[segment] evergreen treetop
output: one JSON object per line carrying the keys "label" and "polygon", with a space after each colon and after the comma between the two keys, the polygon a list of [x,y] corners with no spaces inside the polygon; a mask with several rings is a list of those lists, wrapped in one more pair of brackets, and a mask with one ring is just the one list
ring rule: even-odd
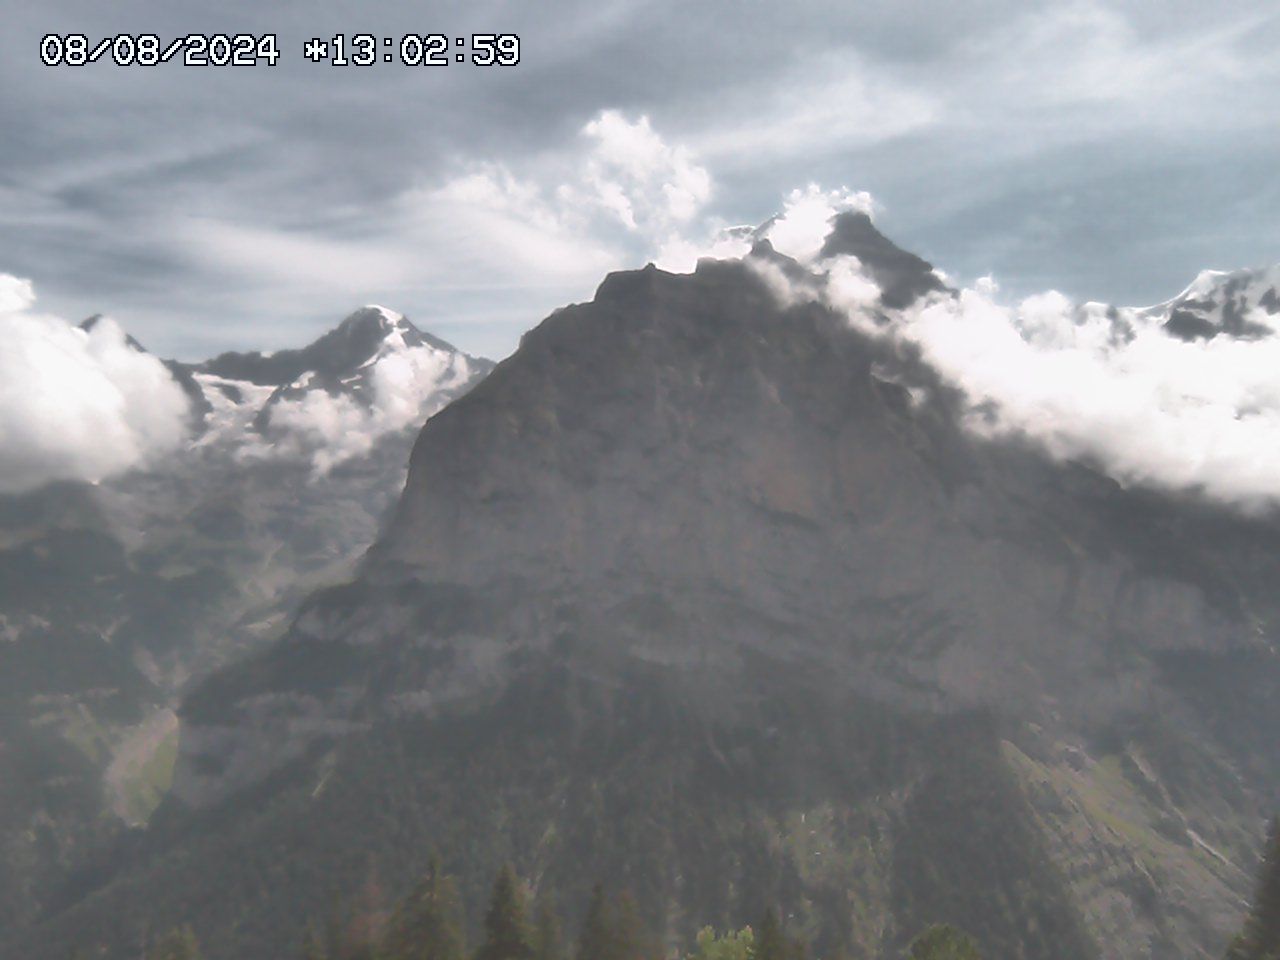
{"label": "evergreen treetop", "polygon": [[1232,944],[1227,955],[1230,960],[1280,960],[1280,816],[1272,820],[1268,833],[1254,899],[1242,933]]}
{"label": "evergreen treetop", "polygon": [[201,955],[197,940],[193,930],[189,924],[172,929],[155,941],[146,953],[147,960],[200,960]]}
{"label": "evergreen treetop", "polygon": [[563,940],[559,916],[550,900],[543,899],[538,903],[533,932],[533,960],[565,960]]}
{"label": "evergreen treetop", "polygon": [[954,927],[943,924],[929,927],[912,942],[908,949],[906,956],[909,960],[983,960],[974,940],[966,934]]}
{"label": "evergreen treetop", "polygon": [[529,929],[525,894],[513,868],[507,865],[499,872],[484,919],[483,940],[475,956],[475,960],[532,960],[533,952],[531,933]]}
{"label": "evergreen treetop", "polygon": [[466,953],[461,901],[455,881],[440,869],[439,864],[433,859],[426,875],[393,912],[383,943],[383,960],[465,960]]}

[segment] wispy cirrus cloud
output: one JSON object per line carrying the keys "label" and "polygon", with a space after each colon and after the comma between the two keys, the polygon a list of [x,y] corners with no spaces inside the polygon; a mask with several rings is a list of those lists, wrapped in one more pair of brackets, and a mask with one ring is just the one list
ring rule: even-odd
{"label": "wispy cirrus cloud", "polygon": [[[970,277],[995,269],[1013,290],[1053,284],[1083,295],[1138,300],[1169,289],[1203,265],[1270,261],[1280,200],[1270,171],[1280,138],[1274,101],[1280,19],[1249,0],[1223,0],[1211,13],[1184,0],[1152,5],[1090,0],[1036,7],[1005,0],[962,7],[930,0],[852,5],[829,0],[795,5],[561,0],[548,9],[491,1],[451,13],[450,29],[518,32],[526,55],[515,69],[340,68],[305,63],[295,53],[307,37],[361,29],[392,36],[423,28],[416,13],[338,2],[320,10],[265,10],[234,0],[198,12],[71,0],[56,11],[19,8],[6,23],[14,49],[31,49],[51,29],[114,33],[133,14],[163,33],[233,29],[277,32],[285,55],[277,67],[223,72],[186,68],[53,70],[22,56],[0,62],[0,123],[15,134],[0,144],[0,266],[38,281],[46,302],[69,317],[111,309],[156,349],[192,358],[229,347],[279,347],[303,342],[361,301],[387,301],[475,351],[502,354],[553,304],[543,290],[579,298],[591,288],[558,265],[581,256],[582,276],[606,263],[634,265],[651,255],[656,212],[676,210],[664,197],[646,211],[630,158],[687,156],[690,179],[664,179],[694,217],[663,225],[659,249],[702,244],[714,223],[762,222],[796,184],[849,182],[873,191],[903,241]],[[498,200],[441,193],[452,180],[486,176],[499,186],[574,187],[563,199],[539,193],[543,220],[509,209],[505,233],[494,230]],[[609,115],[623,119],[611,168],[597,142],[598,181],[569,168],[590,149],[589,123],[608,136]],[[518,238],[550,222],[539,257]],[[571,220],[614,210],[585,233]],[[485,262],[483,236],[502,242]]]}

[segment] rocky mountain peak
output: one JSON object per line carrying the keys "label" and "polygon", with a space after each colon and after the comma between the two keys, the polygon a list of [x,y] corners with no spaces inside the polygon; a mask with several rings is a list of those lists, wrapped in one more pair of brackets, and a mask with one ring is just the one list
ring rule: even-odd
{"label": "rocky mountain peak", "polygon": [[882,305],[892,309],[901,309],[929,292],[943,292],[946,288],[931,264],[919,257],[897,246],[877,229],[868,214],[858,211],[844,211],[832,220],[832,229],[821,249],[820,258],[825,259],[843,255],[856,257],[880,287]]}
{"label": "rocky mountain peak", "polygon": [[438,348],[453,350],[450,346],[427,336],[404,317],[381,307],[367,306],[350,314],[334,328],[303,348],[278,351],[270,354],[252,353],[225,353],[198,366],[199,371],[234,380],[246,381],[261,386],[286,386],[307,372],[331,378],[356,372],[392,340],[404,348],[430,343]]}
{"label": "rocky mountain peak", "polygon": [[[106,319],[104,315],[99,313],[91,316],[87,318],[79,324],[79,328],[86,332],[91,332],[101,323]],[[125,333],[125,343],[131,348],[139,352],[144,353],[148,352],[142,344],[131,335]]]}
{"label": "rocky mountain peak", "polygon": [[1280,324],[1280,265],[1271,268],[1230,271],[1203,270],[1185,290],[1172,300],[1148,309],[1146,313],[1159,316],[1168,334],[1184,340],[1210,340],[1220,335],[1238,339],[1254,340],[1273,336]]}

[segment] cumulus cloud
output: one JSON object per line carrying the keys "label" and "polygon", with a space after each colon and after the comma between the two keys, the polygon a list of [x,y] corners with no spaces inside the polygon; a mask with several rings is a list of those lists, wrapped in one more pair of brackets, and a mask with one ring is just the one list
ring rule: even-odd
{"label": "cumulus cloud", "polygon": [[896,335],[919,344],[926,359],[965,392],[975,406],[985,406],[991,413],[970,418],[973,429],[994,434],[1021,433],[1038,441],[1057,457],[1089,457],[1121,481],[1199,492],[1254,510],[1280,501],[1280,358],[1280,338],[1245,340],[1224,336],[1188,342],[1165,333],[1160,313],[1123,312],[1126,334],[1117,336],[1115,314],[1098,304],[1076,306],[1056,291],[1033,296],[1014,304],[1000,303],[995,285],[989,283],[907,312]]}
{"label": "cumulus cloud", "polygon": [[699,235],[674,234],[663,243],[652,260],[656,266],[671,273],[690,273],[696,268],[698,260],[707,257],[718,259],[734,259],[744,257],[752,245],[754,228],[746,226],[726,227],[712,223]]}
{"label": "cumulus cloud", "polygon": [[[287,336],[286,321],[315,316],[317,300],[328,306],[373,299],[414,306],[420,314],[438,314],[444,304],[448,323],[507,328],[500,352],[507,350],[519,329],[567,301],[588,296],[605,273],[640,263],[687,232],[703,238],[708,233],[705,210],[713,194],[712,177],[688,148],[665,139],[647,117],[606,110],[587,116],[570,144],[509,162],[475,159],[424,175],[371,206],[344,204],[326,206],[317,228],[316,213],[285,225],[251,217],[221,218],[193,202],[157,221],[165,235],[181,235],[171,251],[186,267],[221,279],[214,297],[227,299],[227,313],[241,313],[244,301],[269,302],[277,323],[256,336]],[[256,348],[283,348],[294,342],[283,339],[253,343]]]}
{"label": "cumulus cloud", "polygon": [[[1078,304],[1054,289],[1008,303],[993,278],[985,277],[951,295],[933,294],[886,318],[879,287],[855,256],[819,257],[823,242],[837,213],[851,209],[872,215],[876,205],[868,193],[824,189],[812,184],[789,195],[781,213],[760,231],[734,234],[720,242],[729,255],[744,255],[752,239],[761,235],[808,268],[805,276],[788,275],[769,261],[747,261],[784,304],[817,300],[841,313],[864,334],[918,347],[920,356],[968,398],[967,428],[985,436],[1021,435],[1041,445],[1052,457],[1090,459],[1121,482],[1199,493],[1253,512],[1280,502],[1280,316],[1259,305],[1280,294],[1280,269],[1232,274],[1206,271],[1174,301],[1146,308],[1116,308],[1098,303]],[[1248,308],[1244,320],[1266,336],[1181,339],[1163,329],[1172,312],[1182,301],[1221,303],[1231,284]]]}
{"label": "cumulus cloud", "polygon": [[34,312],[35,294],[30,282],[0,273],[0,492],[12,493],[32,489],[52,480],[97,480],[142,464],[180,444],[186,435],[188,401],[161,361],[130,346],[118,324],[103,318],[87,332],[60,319]]}
{"label": "cumulus cloud", "polygon": [[586,125],[582,132],[593,144],[586,163],[582,186],[567,185],[561,189],[562,196],[569,201],[584,197],[612,214],[629,230],[647,230],[652,233],[668,231],[689,222],[698,215],[711,196],[713,183],[707,170],[696,163],[687,148],[667,144],[653,129],[646,115],[632,122],[616,110],[606,110]]}
{"label": "cumulus cloud", "polygon": [[814,183],[805,188],[793,190],[788,196],[781,215],[767,229],[767,237],[778,251],[801,261],[810,260],[819,252],[829,232],[832,218],[843,211],[857,211],[872,215],[874,211],[874,202],[869,193],[851,191],[844,187],[834,190],[825,190]]}
{"label": "cumulus cloud", "polygon": [[[1149,308],[1113,308],[1097,303],[1077,304],[1055,290],[1005,303],[995,281],[986,277],[952,295],[934,294],[891,316],[885,325],[877,287],[855,258],[845,256],[819,261],[810,230],[791,248],[813,272],[811,282],[791,281],[774,269],[766,279],[783,300],[816,299],[841,312],[862,332],[917,347],[923,359],[966,396],[969,406],[966,427],[985,436],[1021,435],[1039,444],[1056,458],[1087,458],[1124,483],[1193,492],[1254,512],[1280,502],[1280,335],[1242,339],[1225,335],[1186,341],[1163,329],[1173,302]],[[1186,293],[1211,299],[1230,274],[1205,274]],[[1249,321],[1280,334],[1280,316],[1254,310]],[[820,205],[802,198],[796,224],[816,222]],[[1280,286],[1279,269],[1255,276],[1255,286]]]}
{"label": "cumulus cloud", "polygon": [[673,234],[666,239],[655,259],[656,265],[671,272],[691,272],[701,257],[735,258],[744,256],[758,239],[766,239],[780,252],[803,262],[812,260],[819,252],[829,232],[832,218],[843,211],[857,211],[872,215],[875,209],[874,199],[866,191],[852,191],[847,188],[825,189],[815,183],[791,191],[786,197],[779,214],[759,229],[747,226],[726,227],[714,220],[695,226],[685,232]]}
{"label": "cumulus cloud", "polygon": [[366,405],[345,394],[334,396],[323,390],[310,390],[297,399],[283,399],[270,408],[268,436],[270,443],[245,450],[251,456],[303,456],[309,458],[315,473],[322,476],[344,460],[368,453],[379,437],[419,423],[439,410],[471,374],[466,358],[426,345],[396,350],[379,357],[367,370],[371,401]]}
{"label": "cumulus cloud", "polygon": [[5,274],[0,274],[0,314],[7,315],[22,312],[35,303],[34,287],[30,281]]}
{"label": "cumulus cloud", "polygon": [[1273,385],[1273,371],[1280,368],[1280,337],[1245,342],[1224,337],[1187,343],[1160,328],[1167,314],[1129,309],[1119,312],[1127,334],[1118,336],[1116,315],[1098,304],[1077,305],[1055,290],[1006,303],[993,280],[981,280],[954,297],[938,296],[903,311],[887,326],[872,318],[882,307],[875,282],[853,256],[817,261],[833,217],[849,209],[874,216],[877,206],[869,193],[811,185],[789,192],[778,215],[762,228],[730,227],[705,213],[713,191],[710,177],[689,151],[663,141],[646,117],[631,119],[609,110],[582,127],[581,151],[557,167],[521,177],[501,166],[477,167],[435,191],[433,200],[455,202],[491,220],[484,235],[549,258],[546,269],[588,244],[597,252],[596,267],[625,261],[627,238],[658,251],[652,257],[664,270],[691,271],[700,257],[741,258],[760,237],[815,271],[812,283],[798,282],[768,263],[750,261],[781,298],[822,300],[871,334],[916,344],[927,361],[967,395],[973,410],[968,427],[990,435],[1023,434],[1042,444],[1054,457],[1090,457],[1123,482],[1202,491],[1212,497],[1249,507],[1280,500],[1280,384]]}
{"label": "cumulus cloud", "polygon": [[499,163],[478,163],[442,183],[408,192],[401,206],[423,224],[450,223],[455,228],[452,240],[458,255],[469,259],[471,270],[481,261],[499,270],[554,281],[595,285],[602,273],[686,244],[685,233],[706,237],[724,225],[705,218],[705,209],[713,194],[713,178],[686,147],[666,142],[645,115],[630,118],[616,110],[604,110],[584,125],[573,147],[518,170]]}

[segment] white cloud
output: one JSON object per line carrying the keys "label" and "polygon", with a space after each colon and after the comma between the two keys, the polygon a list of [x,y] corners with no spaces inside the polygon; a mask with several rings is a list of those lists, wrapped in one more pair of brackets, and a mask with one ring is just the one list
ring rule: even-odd
{"label": "white cloud", "polygon": [[399,215],[424,239],[443,224],[448,224],[449,241],[434,250],[433,261],[421,264],[431,274],[448,274],[451,282],[460,276],[487,276],[494,286],[564,287],[595,282],[603,272],[617,267],[624,259],[612,238],[598,236],[593,224],[575,205],[558,202],[550,175],[536,171],[520,177],[501,164],[476,164],[464,174],[435,186],[411,190],[399,200]]}
{"label": "white cloud", "polygon": [[868,334],[918,345],[925,360],[966,395],[970,405],[967,428],[985,436],[1022,435],[1040,444],[1055,458],[1089,458],[1121,482],[1194,492],[1252,511],[1278,504],[1280,496],[1280,335],[1251,340],[1223,336],[1186,342],[1163,331],[1164,311],[1127,308],[1115,311],[1096,303],[1078,305],[1054,290],[1010,304],[1000,301],[998,287],[989,277],[953,297],[935,294],[894,315],[889,325],[874,323],[875,286],[852,257],[822,263],[823,284],[816,293],[791,284],[788,295],[818,296]]}
{"label": "white cloud", "polygon": [[1133,339],[1117,339],[1111,336],[1111,321],[1101,308],[1076,308],[1058,294],[1046,294],[1006,307],[980,291],[964,291],[956,302],[937,302],[910,318],[906,334],[924,346],[925,355],[976,402],[993,401],[997,418],[985,428],[1000,433],[1021,432],[1040,440],[1057,457],[1094,457],[1118,479],[1179,489],[1199,489],[1215,498],[1254,507],[1280,499],[1280,380],[1280,343],[1275,338],[1244,340],[1222,337],[1188,343],[1165,334],[1157,320],[1135,318]]}
{"label": "white cloud", "polygon": [[875,282],[866,274],[857,258],[852,256],[841,256],[828,266],[824,291],[824,298],[830,305],[845,312],[850,316],[860,318],[878,304],[881,291]]}
{"label": "white cloud", "polygon": [[836,190],[825,190],[815,184],[809,184],[806,188],[793,190],[787,197],[782,214],[770,227],[767,233],[768,239],[778,251],[803,262],[811,259],[818,253],[830,231],[830,221],[839,213],[845,211],[858,211],[871,215],[874,210],[874,202],[867,192],[853,192],[843,187]]}
{"label": "white cloud", "polygon": [[743,257],[751,249],[750,228],[722,228],[713,223],[706,228],[711,236],[698,239],[675,233],[661,246],[653,261],[659,268],[675,273],[688,273],[694,270],[699,259],[706,257],[717,259],[734,259]]}
{"label": "white cloud", "polygon": [[691,272],[700,258],[735,258],[744,256],[750,249],[756,237],[769,240],[776,250],[802,262],[809,262],[818,254],[830,230],[831,220],[842,211],[858,211],[871,215],[876,205],[869,193],[842,188],[827,190],[813,183],[804,188],[791,191],[785,199],[780,213],[760,233],[749,227],[725,228],[720,221],[712,219],[688,232],[671,234],[660,249],[655,261],[658,266],[673,272]]}
{"label": "white cloud", "polygon": [[121,329],[110,319],[102,319],[88,333],[58,318],[32,313],[35,297],[30,282],[0,273],[0,492],[20,492],[56,479],[97,480],[141,464],[178,446],[186,435],[187,398],[160,361],[129,346]]}
{"label": "white cloud", "polygon": [[27,310],[35,303],[34,287],[31,281],[19,278],[6,274],[0,274],[0,314],[12,314]]}
{"label": "white cloud", "polygon": [[847,48],[802,58],[785,72],[765,72],[758,81],[729,90],[717,89],[705,106],[707,112],[705,129],[691,138],[699,153],[715,159],[718,165],[736,167],[845,150],[865,148],[936,125],[944,110],[944,93],[899,77],[886,63],[869,64],[858,50]]}
{"label": "white cloud", "polygon": [[312,289],[383,288],[401,283],[411,271],[413,261],[403,249],[391,249],[376,238],[371,242],[358,242],[238,222],[233,223],[207,218],[191,217],[183,220],[184,252],[203,266],[231,276],[252,276],[254,284],[268,283],[277,291],[291,284]]}
{"label": "white cloud", "polygon": [[1199,489],[1217,499],[1254,508],[1280,500],[1280,380],[1280,339],[1240,340],[1225,336],[1186,343],[1163,332],[1159,318],[1126,314],[1133,329],[1132,339],[1115,338],[1106,310],[1097,305],[1077,308],[1058,293],[1043,294],[1007,307],[982,290],[964,290],[956,301],[940,300],[907,316],[903,335],[921,344],[926,358],[977,403],[991,401],[996,412],[994,421],[974,420],[974,428],[999,433],[1022,432],[1041,442],[1057,457],[1093,457],[1118,479],[1176,489]]}
{"label": "white cloud", "polygon": [[370,367],[371,403],[365,406],[346,395],[333,396],[323,390],[310,390],[299,399],[283,399],[270,408],[268,442],[245,450],[249,456],[308,456],[317,475],[322,475],[344,460],[367,453],[380,436],[419,423],[439,410],[453,391],[467,381],[471,374],[466,358],[427,345],[409,348],[402,347],[379,357]]}
{"label": "white cloud", "polygon": [[622,268],[667,247],[682,244],[683,231],[709,229],[700,221],[713,190],[712,178],[684,146],[668,144],[653,128],[647,116],[630,119],[619,112],[606,109],[583,126],[578,143],[563,153],[542,158],[520,173],[498,163],[473,164],[464,174],[432,187],[415,190],[405,197],[405,207],[422,224],[446,222],[455,227],[453,240],[473,271],[481,262],[499,270],[515,270],[541,278],[594,284],[606,270]]}
{"label": "white cloud", "polygon": [[1243,50],[1241,44],[1265,17],[1229,18],[1199,24],[1198,29],[1175,33],[1138,27],[1128,15],[1097,0],[1074,0],[1042,8],[1031,8],[999,30],[977,36],[961,48],[972,81],[956,91],[962,99],[980,89],[993,95],[996,84],[1018,93],[1014,105],[1029,112],[1082,106],[1116,112],[1098,114],[1098,119],[1118,119],[1119,112],[1135,106],[1146,122],[1187,122],[1185,110],[1172,117],[1154,108],[1175,98],[1197,112],[1210,107],[1222,121],[1222,101],[1215,102],[1214,88],[1252,78],[1259,69],[1274,73],[1275,68]]}
{"label": "white cloud", "polygon": [[583,197],[613,214],[626,228],[654,234],[666,232],[689,222],[698,215],[712,195],[712,180],[707,170],[696,163],[687,148],[669,145],[653,130],[647,115],[631,122],[618,111],[606,110],[583,127],[583,134],[594,144],[587,158],[581,186],[572,184],[562,187],[562,196],[570,201]]}
{"label": "white cloud", "polygon": [[666,142],[644,116],[629,118],[616,111],[603,111],[582,126],[579,137],[565,149],[531,157],[515,166],[491,162],[471,162],[453,175],[415,184],[375,209],[344,209],[331,212],[342,232],[316,232],[191,215],[166,222],[165,229],[181,235],[180,253],[202,271],[215,273],[240,298],[270,295],[278,317],[320,297],[330,304],[378,299],[403,305],[407,296],[438,302],[475,299],[476,305],[450,310],[449,322],[474,320],[489,324],[512,315],[512,301],[519,296],[521,322],[526,324],[571,300],[588,296],[605,273],[640,263],[681,238],[683,231],[704,232],[703,212],[712,192],[711,177],[686,148]]}

